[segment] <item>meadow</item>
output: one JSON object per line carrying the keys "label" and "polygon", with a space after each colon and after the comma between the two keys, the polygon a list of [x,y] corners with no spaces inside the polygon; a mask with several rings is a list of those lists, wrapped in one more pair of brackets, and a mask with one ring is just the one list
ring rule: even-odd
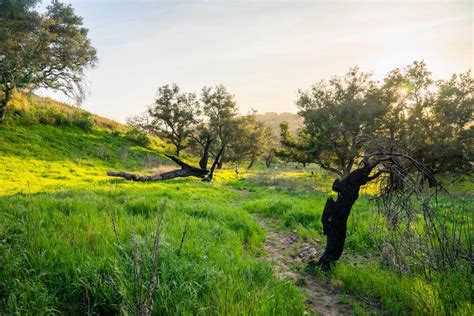
{"label": "meadow", "polygon": [[[301,315],[305,313],[306,293],[290,280],[278,277],[263,248],[267,232],[257,219],[264,218],[272,222],[278,231],[296,233],[299,244],[304,240],[317,245],[325,245],[320,218],[332,181],[332,176],[316,168],[298,169],[282,165],[270,170],[260,166],[237,177],[232,170],[218,170],[214,183],[206,183],[190,178],[153,183],[134,183],[107,177],[105,171],[115,169],[149,172],[154,168],[169,167],[170,163],[161,154],[167,146],[159,142],[145,148],[116,130],[95,125],[86,129],[69,124],[42,124],[13,115],[0,129],[0,314],[138,314],[142,306],[155,270],[157,279],[151,307],[154,314],[247,315]],[[377,246],[378,237],[371,229],[380,220],[373,208],[372,196],[374,188],[366,187],[350,216],[345,254],[331,273],[311,272],[334,288],[339,303],[347,304],[354,314],[472,314],[472,276],[468,265],[455,271],[431,274],[429,278],[421,274],[401,274],[382,263]],[[472,197],[467,195],[461,211],[471,217]],[[157,231],[159,235],[159,247],[155,247]],[[303,266],[293,266],[293,270],[304,270]]]}

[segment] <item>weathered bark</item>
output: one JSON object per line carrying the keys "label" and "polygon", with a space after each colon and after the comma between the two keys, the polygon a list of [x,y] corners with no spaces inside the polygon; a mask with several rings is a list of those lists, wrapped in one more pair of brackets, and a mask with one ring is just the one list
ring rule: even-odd
{"label": "weathered bark", "polygon": [[207,169],[207,165],[208,163],[210,146],[212,142],[212,139],[210,135],[208,135],[206,139],[205,145],[204,145],[203,149],[203,153],[202,157],[199,162],[199,164],[200,168],[205,170]]}
{"label": "weathered bark", "polygon": [[342,255],[346,237],[347,225],[347,221],[352,207],[359,195],[360,187],[377,177],[380,173],[373,176],[369,176],[376,164],[372,164],[365,162],[363,167],[355,170],[341,180],[335,179],[332,189],[339,194],[335,202],[332,197],[328,198],[323,211],[322,217],[323,231],[327,238],[327,242],[325,250],[323,254],[317,263],[323,270],[328,270]]}
{"label": "weathered bark", "polygon": [[143,175],[133,174],[121,171],[107,171],[107,175],[116,177],[120,177],[128,180],[144,182],[150,182],[154,181],[167,180],[179,177],[187,177],[192,176],[200,178],[204,178],[210,171],[203,169],[194,167],[190,165],[171,155],[165,155],[172,160],[181,167],[181,169],[177,169],[155,175],[149,175],[147,176]]}

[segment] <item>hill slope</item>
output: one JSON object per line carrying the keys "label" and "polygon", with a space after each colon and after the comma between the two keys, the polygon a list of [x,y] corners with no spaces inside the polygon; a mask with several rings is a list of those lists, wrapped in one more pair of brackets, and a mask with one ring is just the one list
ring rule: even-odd
{"label": "hill slope", "polygon": [[25,104],[18,110],[19,102],[29,102],[17,97],[16,102],[17,107],[4,124],[0,124],[0,173],[1,177],[0,194],[12,194],[18,192],[35,192],[43,190],[82,186],[86,187],[107,179],[105,173],[107,169],[123,168],[129,170],[147,169],[165,164],[172,164],[167,159],[163,159],[159,153],[167,149],[165,144],[158,139],[154,139],[154,143],[147,147],[143,146],[126,132],[126,127],[118,123],[54,101],[50,99],[33,96],[34,110],[31,105],[25,110]]}

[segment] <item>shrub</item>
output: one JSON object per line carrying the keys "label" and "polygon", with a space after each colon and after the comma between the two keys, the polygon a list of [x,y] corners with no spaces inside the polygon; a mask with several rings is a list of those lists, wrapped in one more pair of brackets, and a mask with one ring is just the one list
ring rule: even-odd
{"label": "shrub", "polygon": [[148,136],[144,131],[134,127],[131,126],[130,125],[125,134],[125,138],[145,147],[149,145],[150,143],[150,139]]}
{"label": "shrub", "polygon": [[93,125],[93,121],[92,114],[88,112],[84,111],[78,111],[73,114],[73,124],[78,127],[82,129],[87,131],[92,129]]}

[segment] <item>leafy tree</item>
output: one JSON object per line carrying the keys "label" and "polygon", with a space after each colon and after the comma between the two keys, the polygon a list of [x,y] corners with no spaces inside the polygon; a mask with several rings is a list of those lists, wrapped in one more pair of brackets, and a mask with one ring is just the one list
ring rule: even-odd
{"label": "leafy tree", "polygon": [[296,103],[300,110],[299,115],[303,116],[304,126],[300,129],[298,140],[292,140],[289,136],[287,125],[282,124],[282,142],[288,155],[301,161],[312,162],[316,163],[325,169],[335,173],[342,177],[348,175],[355,164],[361,156],[364,146],[360,139],[361,135],[369,135],[375,132],[380,128],[382,119],[387,112],[388,108],[382,93],[374,81],[370,79],[370,74],[361,72],[357,68],[353,68],[343,77],[334,77],[328,81],[322,81],[312,86],[309,91],[300,91]]}
{"label": "leafy tree", "polygon": [[236,126],[236,121],[235,119],[238,112],[237,104],[233,95],[229,93],[223,85],[218,85],[213,88],[205,87],[202,89],[201,100],[204,114],[207,116],[209,129],[212,134],[217,135],[211,150],[215,158],[220,153],[218,162],[218,168],[221,168],[225,155],[225,150],[232,136]]}
{"label": "leafy tree", "polygon": [[92,46],[88,37],[88,29],[82,26],[82,18],[76,15],[71,5],[67,5],[55,0],[47,7],[46,12],[42,14],[34,10],[38,1],[32,0],[5,0],[0,2],[0,122],[4,119],[7,109],[7,105],[10,100],[15,89],[33,89],[41,87],[61,91],[67,95],[78,98],[83,98],[84,92],[82,83],[85,68],[94,66],[97,62],[96,51]]}
{"label": "leafy tree", "polygon": [[[335,77],[328,82],[321,82],[313,86],[310,92],[301,92],[297,101],[304,124],[297,139],[290,137],[287,124],[282,125],[282,143],[289,158],[296,160],[306,156],[323,168],[338,174],[339,178],[334,181],[332,189],[338,193],[336,200],[328,198],[322,214],[323,231],[327,238],[326,249],[317,264],[327,270],[342,256],[347,230],[347,221],[353,205],[358,198],[361,187],[382,175],[380,195],[399,202],[403,210],[414,193],[423,191],[418,178],[427,179],[431,186],[439,186],[439,182],[433,177],[433,172],[461,169],[466,170],[472,169],[472,143],[473,129],[472,118],[474,83],[470,72],[453,76],[450,80],[434,82],[424,62],[416,62],[402,70],[396,69],[386,77],[382,86],[371,80],[369,74],[360,73],[357,68],[351,69],[344,78]],[[416,202],[423,207],[430,204]],[[425,219],[427,211],[423,210]]]}
{"label": "leafy tree", "polygon": [[451,172],[464,172],[472,170],[471,162],[474,158],[472,142],[474,131],[472,123],[472,114],[474,102],[474,80],[469,72],[453,76],[448,80],[434,81],[424,62],[417,61],[403,69],[394,69],[385,80],[383,89],[390,100],[391,114],[384,119],[388,137],[405,145],[410,151],[414,158],[428,166],[432,173]]}
{"label": "leafy tree", "polygon": [[198,121],[200,113],[200,106],[195,94],[181,92],[179,87],[175,84],[171,85],[165,85],[159,88],[157,94],[157,98],[154,104],[148,110],[146,118],[146,123],[141,125],[147,130],[170,141],[175,147],[175,154],[179,157],[181,151],[189,146],[190,138]]}
{"label": "leafy tree", "polygon": [[272,129],[264,124],[264,123],[257,121],[255,112],[252,113],[238,118],[237,121],[236,127],[229,143],[229,149],[232,160],[239,163],[245,160],[249,161],[248,169],[252,168],[253,164],[257,161],[257,159],[270,150],[272,143]]}
{"label": "leafy tree", "polygon": [[[312,155],[308,152],[306,144],[300,142],[292,136],[289,129],[289,125],[286,121],[280,124],[280,140],[281,146],[275,149],[276,156],[282,159],[286,162],[294,162],[301,163],[304,167],[308,163],[312,162]],[[304,133],[300,131],[300,139],[304,138]]]}

